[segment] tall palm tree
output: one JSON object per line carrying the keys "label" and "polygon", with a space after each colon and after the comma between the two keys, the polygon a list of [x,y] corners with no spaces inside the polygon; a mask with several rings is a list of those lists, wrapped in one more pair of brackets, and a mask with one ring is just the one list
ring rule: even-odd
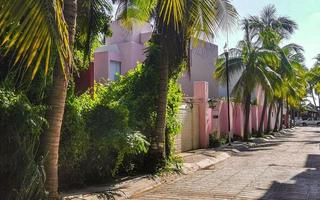
{"label": "tall palm tree", "polygon": [[314,67],[310,69],[307,73],[307,74],[306,78],[308,83],[309,89],[308,93],[312,95],[314,105],[316,106],[315,94],[318,94],[319,106],[320,104],[320,100],[319,96],[320,90],[320,65],[317,65],[317,63],[315,63]]}
{"label": "tall palm tree", "polygon": [[[279,93],[275,96],[277,96],[280,112],[278,109],[276,119],[277,119],[275,124],[274,131],[278,131],[278,128],[281,130],[282,129],[283,109],[283,103],[285,99],[288,99],[288,95],[295,89],[292,87],[299,78],[298,70],[301,69],[304,61],[303,51],[304,51],[302,47],[296,44],[292,43],[287,45],[286,45],[281,48],[277,49],[281,57],[281,63],[278,72],[281,76],[283,80],[282,82],[277,85]],[[277,120],[280,120],[280,126],[278,127],[279,121]]]}
{"label": "tall palm tree", "polygon": [[[47,118],[48,122],[48,127],[43,136],[42,144],[43,148],[43,152],[46,156],[46,188],[49,193],[49,198],[58,198],[58,155],[61,125],[63,117],[67,87],[71,72],[74,67],[72,50],[75,42],[75,37],[77,33],[77,39],[76,48],[84,52],[84,59],[88,59],[91,52],[93,38],[97,37],[99,33],[107,31],[108,16],[111,9],[110,2],[105,0],[79,0],[79,10],[77,10],[78,4],[77,0],[59,0],[55,1],[27,0],[14,0],[9,2],[5,0],[0,0],[1,9],[0,18],[0,35],[5,38],[1,45],[7,50],[4,54],[10,51],[16,52],[13,59],[15,63],[19,63],[21,67],[32,70],[32,80],[40,67],[44,67],[46,75],[50,67],[54,66],[53,81],[52,86],[49,91],[47,104],[48,106]],[[77,21],[77,13],[80,13],[78,23]]]}
{"label": "tall palm tree", "polygon": [[[229,69],[230,79],[234,74],[241,73],[241,75],[239,79],[235,85],[232,91],[232,95],[239,99],[243,99],[244,109],[244,115],[245,119],[244,126],[244,139],[248,140],[250,136],[249,133],[249,122],[250,112],[251,98],[251,94],[258,85],[262,85],[264,88],[268,88],[272,90],[271,84],[267,74],[271,73],[277,75],[271,67],[279,65],[279,60],[277,52],[270,50],[264,48],[257,45],[254,41],[255,34],[250,30],[249,25],[250,25],[248,20],[244,18],[242,25],[245,35],[244,40],[240,41],[237,48],[231,49],[230,52]],[[226,79],[226,65],[224,56],[220,55],[216,65],[218,65],[214,76],[224,82]],[[270,67],[264,67],[269,65]]]}
{"label": "tall palm tree", "polygon": [[49,193],[49,198],[55,199],[58,198],[58,155],[61,125],[63,117],[67,87],[70,69],[72,68],[72,47],[74,40],[76,22],[77,0],[53,1],[31,0],[13,0],[11,1],[1,0],[0,27],[0,34],[6,36],[2,44],[8,51],[16,51],[14,62],[26,67],[27,69],[32,70],[32,79],[41,65],[45,68],[45,73],[47,73],[50,66],[56,65],[53,76],[53,83],[48,96],[48,110],[47,115],[48,127],[43,136],[43,145],[46,156],[46,188]]}
{"label": "tall palm tree", "polygon": [[[264,8],[259,16],[250,16],[248,20],[249,20],[250,28],[258,37],[258,42],[263,43],[262,45],[267,49],[276,50],[281,40],[289,38],[294,32],[298,27],[295,21],[291,20],[290,18],[281,16],[277,16],[277,11],[274,5],[269,5]],[[263,125],[264,119],[268,104],[268,99],[271,100],[272,94],[264,88],[263,88],[265,92],[265,96],[264,100],[263,109],[261,114],[259,128],[257,133],[262,134]],[[268,34],[260,34],[264,32],[269,33],[275,32],[273,33],[277,33],[270,36],[267,43],[266,45],[266,39],[261,38],[261,36],[268,36]],[[271,108],[269,108],[269,113],[271,113]]]}
{"label": "tall palm tree", "polygon": [[263,32],[266,29],[270,29],[278,33],[281,37],[281,39],[286,39],[290,38],[290,37],[298,27],[296,22],[287,17],[281,16],[277,16],[277,11],[274,5],[267,5],[262,11],[260,15],[261,16],[250,16],[249,19],[250,29],[253,29],[258,36],[259,32]]}
{"label": "tall palm tree", "polygon": [[319,54],[314,58],[316,61],[314,65],[316,68],[316,66],[320,66],[320,54]]}
{"label": "tall palm tree", "polygon": [[[157,115],[155,129],[151,141],[151,156],[156,160],[163,161],[165,157],[165,138],[166,116],[168,85],[170,76],[170,72],[179,70],[179,66],[184,60],[189,62],[189,54],[190,42],[192,38],[198,38],[203,32],[206,37],[210,38],[216,33],[218,29],[223,29],[228,28],[234,23],[237,18],[237,13],[235,9],[231,4],[229,0],[214,0],[210,1],[188,0],[152,0],[148,1],[138,0],[136,1],[123,1],[120,7],[122,8],[119,16],[125,19],[134,18],[140,20],[146,20],[153,18],[155,26],[151,39],[160,49],[162,61],[158,63],[159,69],[159,94]],[[142,10],[144,14],[137,10]]]}

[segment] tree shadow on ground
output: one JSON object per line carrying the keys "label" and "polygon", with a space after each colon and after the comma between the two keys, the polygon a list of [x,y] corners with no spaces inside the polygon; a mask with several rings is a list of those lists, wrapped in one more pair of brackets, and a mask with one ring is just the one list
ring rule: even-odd
{"label": "tree shadow on ground", "polygon": [[306,161],[305,166],[306,170],[298,174],[288,181],[290,183],[282,183],[275,180],[264,196],[259,199],[262,200],[269,200],[273,199],[282,200],[300,199],[313,200],[320,200],[320,155],[314,154],[309,154]]}

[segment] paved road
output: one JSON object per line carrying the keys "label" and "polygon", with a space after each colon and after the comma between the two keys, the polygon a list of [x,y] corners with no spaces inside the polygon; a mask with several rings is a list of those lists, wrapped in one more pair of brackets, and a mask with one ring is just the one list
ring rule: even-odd
{"label": "paved road", "polygon": [[279,138],[271,142],[231,157],[225,161],[214,166],[206,170],[202,170],[187,176],[173,183],[163,185],[134,198],[133,199],[139,200],[143,199],[148,200],[168,199],[193,200],[223,199],[263,199],[288,200],[293,199],[320,200],[320,128],[314,127],[302,127],[297,129],[291,135]]}

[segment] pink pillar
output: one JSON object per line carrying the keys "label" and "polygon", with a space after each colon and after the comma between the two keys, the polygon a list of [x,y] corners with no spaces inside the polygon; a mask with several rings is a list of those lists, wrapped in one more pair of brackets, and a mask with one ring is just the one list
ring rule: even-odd
{"label": "pink pillar", "polygon": [[208,98],[208,82],[202,81],[195,81],[194,84],[194,98],[199,99],[200,104],[199,105],[199,134],[200,148],[207,148],[209,143],[209,133],[210,125],[209,121],[211,116],[209,115]]}

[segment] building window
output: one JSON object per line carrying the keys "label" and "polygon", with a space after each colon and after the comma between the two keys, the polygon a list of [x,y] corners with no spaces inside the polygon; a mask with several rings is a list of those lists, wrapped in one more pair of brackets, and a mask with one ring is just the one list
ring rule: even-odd
{"label": "building window", "polygon": [[109,69],[108,79],[114,81],[119,79],[119,75],[121,74],[121,62],[116,61],[112,61],[111,59]]}

